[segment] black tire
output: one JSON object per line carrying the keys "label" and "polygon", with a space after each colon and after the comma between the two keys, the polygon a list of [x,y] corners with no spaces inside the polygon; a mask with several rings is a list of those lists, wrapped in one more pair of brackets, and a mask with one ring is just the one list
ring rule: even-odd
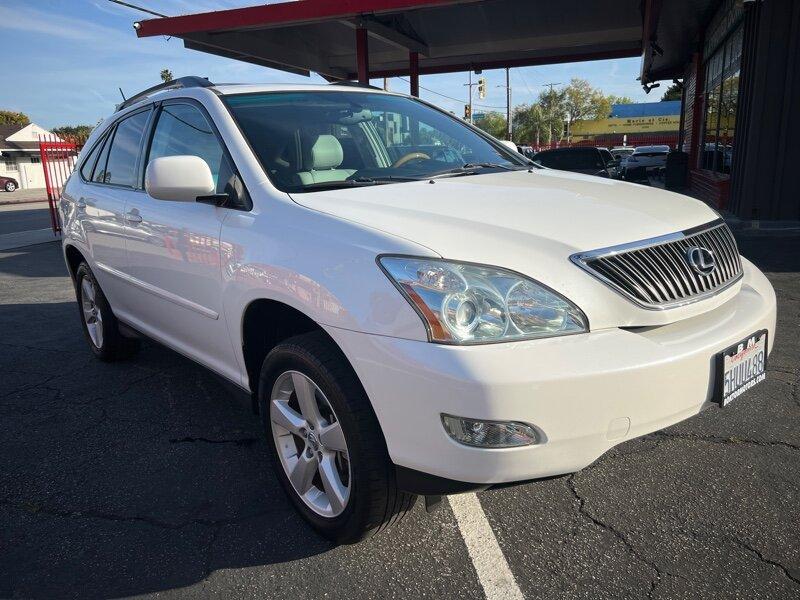
{"label": "black tire", "polygon": [[5,191],[8,192],[12,192],[16,190],[17,189],[17,185],[12,181],[7,181],[4,187]]}
{"label": "black tire", "polygon": [[[119,330],[118,322],[104,294],[87,263],[83,262],[77,268],[75,276],[75,285],[79,316],[83,331],[90,349],[96,357],[105,362],[111,362],[127,358],[136,352],[139,346],[139,340],[124,337]],[[83,311],[83,280],[88,280],[94,288],[95,296],[94,305],[101,318],[103,331],[102,340],[99,345],[92,339]]]}
{"label": "black tire", "polygon": [[[266,356],[261,369],[258,390],[259,406],[267,442],[277,475],[290,499],[302,516],[323,536],[339,544],[356,543],[395,523],[413,507],[417,496],[397,490],[394,467],[390,460],[383,435],[369,400],[350,364],[341,352],[323,332],[313,332],[293,337],[278,345]],[[310,509],[294,489],[279,459],[272,432],[269,404],[272,389],[279,376],[289,370],[298,371],[313,381],[325,395],[340,423],[344,433],[350,460],[350,497],[342,513],[334,517],[323,517]]]}

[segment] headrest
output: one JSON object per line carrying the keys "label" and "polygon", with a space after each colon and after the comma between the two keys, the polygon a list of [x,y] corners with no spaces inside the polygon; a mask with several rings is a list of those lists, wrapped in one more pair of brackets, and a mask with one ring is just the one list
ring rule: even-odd
{"label": "headrest", "polygon": [[311,148],[311,163],[310,168],[314,170],[329,169],[333,169],[339,166],[343,160],[343,149],[337,138],[332,135],[319,135],[318,139]]}

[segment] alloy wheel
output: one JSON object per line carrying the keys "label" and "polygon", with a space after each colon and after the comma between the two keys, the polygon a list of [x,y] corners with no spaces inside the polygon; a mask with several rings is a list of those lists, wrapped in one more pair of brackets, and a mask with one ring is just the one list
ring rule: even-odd
{"label": "alloy wheel", "polygon": [[85,325],[90,338],[92,342],[97,348],[101,348],[103,344],[103,327],[102,314],[96,303],[97,291],[94,283],[89,278],[85,277],[81,280],[81,304]]}
{"label": "alloy wheel", "polygon": [[338,516],[345,510],[350,496],[351,476],[349,455],[341,425],[331,405],[319,387],[307,376],[297,371],[286,371],[277,378],[271,393],[269,407],[272,433],[279,460],[293,488],[306,505],[318,515],[330,518]]}
{"label": "alloy wheel", "polygon": [[5,188],[7,192],[12,192],[16,190],[16,186],[12,181],[11,183],[10,181],[6,183]]}

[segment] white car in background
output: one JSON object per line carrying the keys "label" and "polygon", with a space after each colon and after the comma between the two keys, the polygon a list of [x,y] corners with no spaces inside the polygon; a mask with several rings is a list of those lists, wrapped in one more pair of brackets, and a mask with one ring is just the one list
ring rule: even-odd
{"label": "white car in background", "polygon": [[667,156],[670,151],[670,147],[666,145],[658,145],[654,146],[644,146],[636,147],[633,153],[622,161],[622,166],[625,171],[636,168],[643,168],[648,171],[664,168],[666,166]]}
{"label": "white car in background", "polygon": [[587,466],[616,444],[681,421],[715,405],[724,406],[764,378],[767,354],[775,339],[775,292],[763,274],[739,253],[732,233],[715,212],[693,198],[607,179],[540,168],[474,127],[418,99],[364,87],[341,85],[214,85],[200,78],[183,78],[132,97],[93,132],[61,197],[64,255],[76,289],[80,318],[89,348],[102,361],[129,357],[141,336],[151,337],[212,370],[253,398],[279,479],[298,511],[323,534],[339,542],[357,542],[404,514],[421,494],[432,505],[439,496],[574,472]]}

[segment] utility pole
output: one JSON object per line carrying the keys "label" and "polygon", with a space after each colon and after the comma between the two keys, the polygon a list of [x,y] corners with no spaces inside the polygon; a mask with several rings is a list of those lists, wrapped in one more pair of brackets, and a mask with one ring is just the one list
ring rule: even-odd
{"label": "utility pole", "polygon": [[473,124],[473,119],[472,115],[473,111],[473,92],[472,94],[473,86],[478,85],[472,82],[472,70],[470,70],[468,83],[462,85],[469,87],[468,88],[469,92],[468,97],[468,120],[470,124]]}
{"label": "utility pole", "polygon": [[557,85],[561,85],[561,82],[556,82],[552,83],[547,83],[542,85],[550,88],[550,103],[548,111],[549,112],[548,117],[549,141],[550,147],[553,148],[553,141],[552,120],[553,116],[552,112],[553,88]]}
{"label": "utility pole", "polygon": [[512,127],[512,114],[511,110],[512,102],[511,97],[512,99],[510,80],[510,70],[507,66],[506,70],[506,82],[505,86],[499,84],[497,87],[506,89],[507,111],[507,129],[506,136],[509,141],[513,140],[512,136],[513,132]]}

